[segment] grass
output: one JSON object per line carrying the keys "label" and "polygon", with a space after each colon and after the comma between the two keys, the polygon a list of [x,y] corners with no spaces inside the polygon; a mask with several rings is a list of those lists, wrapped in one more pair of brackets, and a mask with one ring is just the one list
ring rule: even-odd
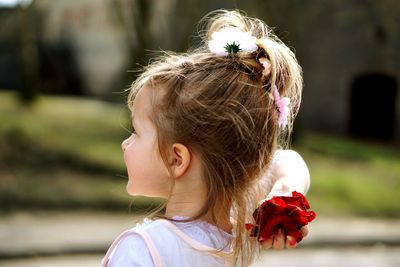
{"label": "grass", "polygon": [[65,97],[41,97],[31,106],[21,106],[15,96],[9,92],[0,92],[0,178],[0,208],[4,210],[23,208],[79,208],[104,209],[127,209],[132,200],[125,195],[125,169],[119,142],[129,135],[125,129],[128,124],[129,118],[127,110],[120,104],[105,103],[88,99],[81,99]]}
{"label": "grass", "polygon": [[[124,210],[129,209],[132,199],[125,193],[126,179],[125,168],[123,164],[120,142],[128,135],[129,114],[123,105],[102,102],[88,99],[65,97],[42,97],[30,107],[22,107],[11,92],[0,92],[0,210],[31,209],[93,209]],[[400,217],[400,150],[386,144],[373,143],[307,132],[297,138],[293,148],[303,156],[309,167],[312,178],[311,188],[308,196],[313,208],[319,215],[340,216],[354,215],[359,216],[369,216]],[[134,203],[133,207],[146,208],[152,200],[141,198]]]}
{"label": "grass", "polygon": [[120,104],[107,103],[88,99],[81,99],[65,97],[54,97],[50,98],[42,97],[31,106],[21,106],[13,95],[9,93],[1,93],[0,97],[1,101],[0,112],[0,132],[5,135],[14,140],[16,145],[32,142],[46,150],[53,151],[80,157],[95,163],[117,169],[124,169],[121,154],[121,150],[118,142],[130,134],[125,129],[129,123],[127,110]]}
{"label": "grass", "polygon": [[312,178],[312,182],[309,197],[319,214],[338,215],[350,215],[348,214],[368,216],[400,217],[400,203],[395,200],[400,198],[400,150],[381,144],[375,144],[354,140],[343,139],[324,135],[310,134],[302,138],[296,148],[303,156],[308,164]]}

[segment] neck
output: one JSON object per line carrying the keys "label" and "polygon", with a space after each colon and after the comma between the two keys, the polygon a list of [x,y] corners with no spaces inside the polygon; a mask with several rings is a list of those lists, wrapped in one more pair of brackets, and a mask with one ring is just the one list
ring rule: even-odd
{"label": "neck", "polygon": [[[200,164],[198,164],[197,159],[194,159],[188,172],[183,176],[176,179],[174,184],[172,193],[168,200],[166,208],[165,217],[171,218],[175,216],[179,216],[187,218],[192,218],[197,216],[206,203],[207,195],[208,193],[206,184],[200,168]],[[217,206],[214,213],[215,215],[215,221],[212,217],[210,212],[199,218],[199,219],[215,225],[226,232],[230,233],[232,230],[232,226],[230,222],[230,209],[225,207],[230,207],[229,205]]]}
{"label": "neck", "polygon": [[[170,197],[167,204],[166,209],[165,215],[170,218],[177,216],[185,217],[189,218],[193,217],[197,215],[201,209],[203,204],[202,201],[198,201],[193,199],[190,197],[189,198],[183,194],[178,193],[174,193],[174,195]],[[199,199],[203,199],[205,198],[201,198]]]}
{"label": "neck", "polygon": [[[198,215],[200,211],[204,204],[203,202],[201,205],[197,202],[187,201],[180,201],[178,202],[172,199],[170,199],[167,204],[166,209],[165,216],[169,218],[176,216],[187,218],[192,218]],[[199,219],[215,225],[222,230],[228,233],[232,233],[232,225],[230,219],[229,209],[225,209],[225,212],[221,209],[217,209],[215,213],[215,221],[212,217],[210,213],[200,217]]]}

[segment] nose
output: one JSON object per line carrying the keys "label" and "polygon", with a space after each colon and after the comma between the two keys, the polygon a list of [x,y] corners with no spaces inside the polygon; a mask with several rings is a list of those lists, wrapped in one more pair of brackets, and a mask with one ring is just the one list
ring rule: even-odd
{"label": "nose", "polygon": [[130,142],[130,138],[132,137],[128,137],[128,138],[124,140],[121,144],[121,147],[124,152],[125,150],[129,144]]}

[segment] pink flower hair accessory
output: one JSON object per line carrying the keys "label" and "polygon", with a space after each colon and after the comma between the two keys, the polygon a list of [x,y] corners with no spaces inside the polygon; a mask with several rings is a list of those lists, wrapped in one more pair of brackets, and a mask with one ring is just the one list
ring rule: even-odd
{"label": "pink flower hair accessory", "polygon": [[290,110],[289,109],[290,99],[287,97],[280,97],[279,92],[275,84],[272,87],[273,95],[275,103],[277,107],[279,113],[278,124],[280,128],[284,128],[287,126],[288,122],[288,118]]}

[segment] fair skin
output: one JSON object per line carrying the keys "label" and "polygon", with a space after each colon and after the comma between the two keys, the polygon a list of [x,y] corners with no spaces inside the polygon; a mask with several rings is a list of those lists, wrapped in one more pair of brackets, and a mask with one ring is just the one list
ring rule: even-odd
{"label": "fair skin", "polygon": [[[157,134],[156,129],[149,117],[151,104],[151,88],[145,86],[137,93],[132,112],[135,116],[132,121],[134,131],[128,139],[124,140],[121,146],[124,152],[124,158],[128,173],[129,180],[127,186],[127,190],[130,195],[142,195],[152,197],[168,198],[165,216],[170,217],[176,216],[191,217],[196,215],[203,206],[207,195],[207,188],[202,175],[203,171],[201,162],[194,151],[190,151],[185,145],[177,143],[170,145],[167,150],[168,162],[172,175],[169,174],[158,150]],[[293,152],[285,152],[285,160],[278,160],[271,172],[275,180],[271,191],[267,198],[277,195],[283,195],[295,190],[305,194],[308,188],[309,178],[307,166],[298,154]],[[262,244],[263,248],[271,248],[280,249],[284,247],[293,248],[298,244],[291,236],[285,236],[282,232],[278,232],[273,237]],[[230,223],[229,212],[221,210],[216,217],[220,219],[217,226],[227,232],[231,232],[232,227]],[[303,236],[307,235],[307,227],[302,227]],[[209,221],[206,217],[202,219]]]}
{"label": "fair skin", "polygon": [[151,197],[168,197],[171,182],[169,178],[168,172],[157,150],[157,136],[155,128],[148,118],[148,114],[150,110],[148,90],[142,90],[135,101],[133,113],[135,116],[132,120],[132,124],[134,128],[132,135],[122,143],[122,148],[124,152],[124,158],[128,173],[129,180],[127,186],[127,190],[130,195],[143,195]]}
{"label": "fair skin", "polygon": [[[127,167],[129,180],[127,186],[127,190],[130,195],[142,195],[152,197],[168,198],[169,199],[166,209],[166,216],[171,217],[176,216],[191,217],[198,213],[204,203],[207,193],[206,186],[202,177],[201,165],[197,156],[189,151],[187,147],[181,144],[173,144],[167,152],[169,157],[168,164],[173,173],[171,178],[163,161],[158,150],[157,135],[155,127],[149,118],[150,109],[151,105],[150,100],[151,88],[145,86],[139,92],[135,99],[133,110],[134,117],[133,124],[135,131],[129,138],[123,141],[122,146],[124,153],[124,159]],[[173,184],[173,193],[169,192]]]}
{"label": "fair skin", "polygon": [[[292,191],[296,191],[305,195],[308,190],[310,182],[310,175],[307,167],[303,159],[297,152],[290,150],[281,150],[270,171],[273,185],[271,190],[266,199],[270,199],[274,196],[281,196],[285,195],[290,196]],[[297,243],[294,237],[284,235],[283,231],[279,231],[276,234],[262,243],[262,247],[266,249],[270,248],[279,249],[286,247],[290,249],[296,247]],[[308,226],[301,227],[301,232],[304,238],[308,235]]]}

